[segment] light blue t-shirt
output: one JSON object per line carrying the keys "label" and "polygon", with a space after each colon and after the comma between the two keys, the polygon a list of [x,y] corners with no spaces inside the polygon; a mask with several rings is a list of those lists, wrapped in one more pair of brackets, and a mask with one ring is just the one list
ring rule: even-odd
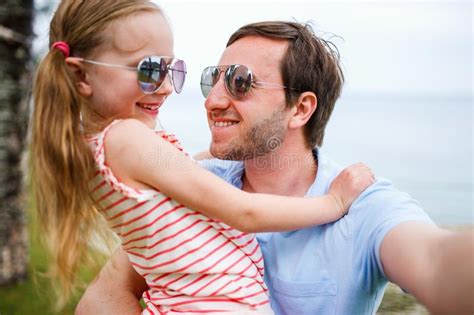
{"label": "light blue t-shirt", "polygon": [[[387,283],[380,260],[380,246],[385,235],[396,225],[408,221],[421,221],[434,224],[416,201],[407,194],[396,190],[387,179],[377,179],[376,183],[369,187],[352,205],[348,214],[338,221],[328,224],[289,232],[259,233],[257,237],[263,253],[265,266],[265,279],[270,291],[271,306],[277,315],[334,314],[374,314],[381,302]],[[330,184],[342,168],[320,153],[314,153],[318,155],[318,171],[315,181],[307,191],[306,196],[316,196],[326,194]],[[243,162],[215,160],[202,161],[202,165],[236,187],[241,188],[242,184]]]}

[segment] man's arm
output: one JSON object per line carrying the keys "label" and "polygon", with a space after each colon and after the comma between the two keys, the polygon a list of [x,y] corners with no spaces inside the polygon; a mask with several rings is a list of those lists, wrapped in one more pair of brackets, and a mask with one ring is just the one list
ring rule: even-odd
{"label": "man's arm", "polygon": [[103,268],[97,277],[89,286],[77,306],[75,311],[75,315],[101,314],[107,315],[108,314],[121,315],[140,314],[142,310],[139,301],[143,292],[148,289],[145,281],[133,268],[125,252],[118,250]]}
{"label": "man's arm", "polygon": [[383,240],[380,251],[381,260],[385,273],[389,280],[395,283],[405,290],[412,294],[434,314],[474,314],[474,230],[455,232],[442,229],[424,223],[408,222],[394,227]]}

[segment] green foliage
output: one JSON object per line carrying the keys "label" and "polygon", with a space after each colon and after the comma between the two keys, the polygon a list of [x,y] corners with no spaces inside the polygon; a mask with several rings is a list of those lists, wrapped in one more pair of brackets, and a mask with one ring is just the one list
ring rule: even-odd
{"label": "green foliage", "polygon": [[[78,294],[73,298],[64,310],[58,313],[53,311],[54,294],[51,286],[51,282],[45,275],[48,264],[48,259],[44,247],[39,240],[40,238],[36,219],[30,210],[28,217],[29,221],[30,259],[28,270],[28,278],[22,282],[4,287],[0,287],[0,315],[33,315],[40,314],[42,315],[73,314],[75,306],[82,294],[83,290],[79,290]],[[80,279],[85,283],[89,283],[98,271],[90,269],[80,270]]]}
{"label": "green foliage", "polygon": [[412,295],[404,293],[399,287],[390,283],[386,291],[382,302],[377,313],[379,315],[393,315],[397,314],[428,315],[428,311],[421,305],[420,305]]}

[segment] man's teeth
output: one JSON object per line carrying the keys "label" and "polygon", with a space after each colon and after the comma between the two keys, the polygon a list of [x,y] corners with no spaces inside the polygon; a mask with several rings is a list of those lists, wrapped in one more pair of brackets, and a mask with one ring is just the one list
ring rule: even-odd
{"label": "man's teeth", "polygon": [[220,122],[215,121],[214,124],[215,127],[226,127],[237,124],[239,122],[226,122],[218,121]]}

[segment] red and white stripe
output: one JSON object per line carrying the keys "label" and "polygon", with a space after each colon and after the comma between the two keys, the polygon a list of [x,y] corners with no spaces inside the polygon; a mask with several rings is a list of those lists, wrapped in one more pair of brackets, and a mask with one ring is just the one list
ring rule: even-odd
{"label": "red and white stripe", "polygon": [[[146,280],[150,288],[143,296],[147,306],[142,314],[272,314],[269,306],[268,291],[263,280],[263,258],[254,235],[242,233],[226,225],[187,208],[164,195],[157,190],[138,190],[127,186],[116,178],[105,162],[104,139],[108,130],[114,122],[100,134],[89,139],[96,161],[98,171],[91,182],[91,191],[113,231],[120,237],[123,249],[127,252],[132,265]],[[182,150],[175,137],[160,131],[157,135],[162,137]]]}

